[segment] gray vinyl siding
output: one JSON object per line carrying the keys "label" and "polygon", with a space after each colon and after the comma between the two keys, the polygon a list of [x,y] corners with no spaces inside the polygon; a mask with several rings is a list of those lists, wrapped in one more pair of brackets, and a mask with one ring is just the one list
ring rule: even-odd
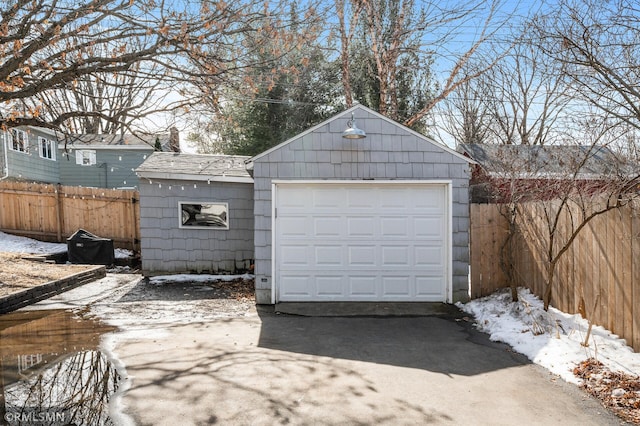
{"label": "gray vinyl siding", "polygon": [[[28,142],[24,152],[16,151],[11,148],[11,138],[8,132],[2,134],[1,144],[3,145],[2,160],[4,173],[4,160],[5,136],[6,140],[8,169],[9,176],[14,178],[32,181],[50,183],[59,183],[59,174],[58,157],[54,160],[40,157],[38,138],[40,136],[53,141],[55,138],[47,134],[38,132],[37,129],[30,129],[26,131]],[[53,146],[55,147],[55,141]]]}
{"label": "gray vinyl siding", "polygon": [[469,286],[469,200],[468,189],[470,173],[469,163],[458,156],[394,123],[382,119],[364,109],[355,109],[355,118],[358,127],[366,131],[368,137],[358,140],[343,139],[341,135],[351,117],[344,115],[325,124],[254,160],[255,267],[256,303],[271,304],[272,267],[271,262],[272,249],[271,245],[272,179],[331,179],[360,180],[371,179],[444,180],[452,182],[452,273],[452,298],[453,302],[468,300]]}
{"label": "gray vinyl siding", "polygon": [[63,185],[110,188],[120,188],[125,187],[138,188],[139,180],[134,170],[152,153],[153,149],[146,150],[102,149],[97,147],[80,148],[86,150],[94,150],[96,154],[96,165],[77,165],[75,154],[77,149],[71,148],[69,152],[59,151],[60,163],[60,180]]}
{"label": "gray vinyl siding", "polygon": [[[146,276],[182,273],[232,273],[236,271],[249,269],[253,262],[254,252],[253,184],[238,183],[200,182],[176,180],[152,180],[142,179],[140,186],[140,223],[142,272]],[[185,229],[179,227],[179,201],[194,202],[215,202],[228,203],[229,230],[211,229]]]}

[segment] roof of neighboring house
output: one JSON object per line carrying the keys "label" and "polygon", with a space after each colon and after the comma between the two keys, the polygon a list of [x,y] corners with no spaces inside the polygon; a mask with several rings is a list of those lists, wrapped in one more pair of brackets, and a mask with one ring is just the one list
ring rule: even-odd
{"label": "roof of neighboring house", "polygon": [[134,149],[139,148],[154,149],[157,140],[159,140],[163,150],[168,150],[170,143],[170,134],[164,132],[163,134],[151,135],[115,134],[71,134],[58,136],[58,142],[62,144],[66,142],[67,147],[72,147],[76,149],[117,148],[122,149],[130,148]]}
{"label": "roof of neighboring house", "polygon": [[163,179],[209,181],[224,181],[231,182],[252,183],[253,180],[246,169],[245,161],[251,157],[245,156],[217,155],[194,154],[165,152],[155,152],[146,159],[136,170],[139,177],[150,179]]}
{"label": "roof of neighboring house", "polygon": [[458,146],[457,150],[475,160],[490,176],[503,177],[536,178],[564,178],[573,177],[583,179],[593,179],[617,173],[626,168],[625,163],[611,150],[605,147],[573,145],[552,146],[528,145],[465,144]]}

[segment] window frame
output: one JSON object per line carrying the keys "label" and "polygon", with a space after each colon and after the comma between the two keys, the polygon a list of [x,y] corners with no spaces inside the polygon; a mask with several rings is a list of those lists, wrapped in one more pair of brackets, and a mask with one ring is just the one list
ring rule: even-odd
{"label": "window frame", "polygon": [[[225,202],[211,201],[178,201],[178,224],[180,229],[221,230],[229,230],[230,228],[229,204]],[[203,205],[223,207],[224,211],[223,212],[225,215],[224,226],[217,226],[195,225],[186,224],[183,215],[185,212],[189,214],[183,207],[184,205],[199,206],[201,209]]]}
{"label": "window frame", "polygon": [[[56,159],[57,144],[54,141],[41,136],[38,136],[38,149],[40,158],[47,159],[45,160],[55,161]],[[49,156],[44,156],[44,150],[45,146],[48,146],[48,152]]]}
{"label": "window frame", "polygon": [[[87,150],[83,149],[81,150],[76,150],[75,153],[76,160],[76,164],[83,167],[95,165],[97,164],[96,151],[94,150]],[[88,159],[89,163],[85,163],[84,159]]]}
{"label": "window frame", "polygon": [[[28,135],[24,130],[16,129],[11,129],[10,132],[11,139],[11,143],[9,147],[12,151],[16,152],[27,153],[28,149],[29,140]],[[16,140],[19,141],[17,145],[22,147],[22,149],[15,148]]]}

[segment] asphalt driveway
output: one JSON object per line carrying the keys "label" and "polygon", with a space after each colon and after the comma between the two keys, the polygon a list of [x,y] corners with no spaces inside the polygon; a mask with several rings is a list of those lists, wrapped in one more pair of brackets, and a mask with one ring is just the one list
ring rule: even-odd
{"label": "asphalt driveway", "polygon": [[90,309],[91,315],[119,326],[120,330],[105,335],[103,347],[114,359],[121,374],[119,395],[111,399],[114,424],[163,425],[271,425],[278,424],[311,425],[443,424],[454,425],[618,425],[620,421],[574,385],[567,384],[503,345],[489,341],[486,335],[475,330],[454,307],[432,316],[380,317],[376,316],[328,317],[277,314],[272,307],[256,307],[251,302],[228,299],[213,286],[195,285],[150,286],[135,276],[110,276],[34,305],[28,309]]}
{"label": "asphalt driveway", "polygon": [[621,424],[616,418],[573,385],[566,384],[503,345],[490,342],[485,335],[475,331],[468,322],[454,317],[305,317],[274,314],[271,309],[258,309],[258,315],[174,327],[167,336],[151,341],[131,341],[115,349],[134,379],[123,401],[135,422],[142,425],[180,424],[243,424],[250,425],[293,424],[302,425],[335,424],[371,425],[375,424],[536,425],[594,425]]}

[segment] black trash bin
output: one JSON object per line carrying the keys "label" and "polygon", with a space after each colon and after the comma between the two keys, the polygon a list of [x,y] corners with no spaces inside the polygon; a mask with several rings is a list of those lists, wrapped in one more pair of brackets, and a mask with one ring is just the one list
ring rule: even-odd
{"label": "black trash bin", "polygon": [[115,259],[113,240],[99,237],[83,229],[80,229],[67,239],[68,258],[69,262],[79,264],[97,264],[110,265],[114,263]]}

